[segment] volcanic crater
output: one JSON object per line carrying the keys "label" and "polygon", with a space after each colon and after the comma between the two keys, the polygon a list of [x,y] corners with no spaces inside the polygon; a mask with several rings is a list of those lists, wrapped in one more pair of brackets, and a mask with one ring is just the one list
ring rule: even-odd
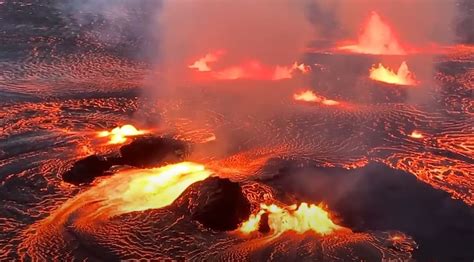
{"label": "volcanic crater", "polygon": [[[306,44],[304,51],[284,63],[273,62],[282,55],[279,41],[259,46],[261,38],[270,41],[305,31],[285,18],[293,13],[294,4],[275,3],[274,7],[244,1],[226,5],[207,5],[206,0],[193,2],[196,19],[191,23],[184,4],[165,1],[16,1],[0,1],[0,44],[0,197],[0,261],[220,260],[330,261],[472,261],[474,237],[474,166],[473,105],[474,51],[470,21],[473,9],[470,1],[454,1],[461,10],[458,33],[463,40],[455,43],[426,45],[404,41],[391,24],[397,18],[388,11],[364,10],[366,22],[360,21],[362,30],[349,41],[347,30],[327,31],[343,27],[343,20],[335,20],[335,12],[324,13],[324,5],[304,5],[319,18],[301,16],[335,39],[321,39]],[[199,24],[215,16],[226,22],[205,24],[212,32],[200,31],[199,41],[190,37],[196,31],[179,26]],[[157,26],[160,35],[150,34],[148,26],[157,24],[156,9],[163,24],[172,20],[172,28]],[[169,35],[186,39],[178,44],[160,38]],[[228,35],[248,39],[254,46],[245,41],[226,41]],[[252,22],[263,36],[257,38],[248,21]],[[245,9],[246,19],[233,19]],[[432,5],[435,11],[446,3],[439,2]],[[227,46],[209,45],[210,39]],[[156,46],[176,51],[167,53]]]}

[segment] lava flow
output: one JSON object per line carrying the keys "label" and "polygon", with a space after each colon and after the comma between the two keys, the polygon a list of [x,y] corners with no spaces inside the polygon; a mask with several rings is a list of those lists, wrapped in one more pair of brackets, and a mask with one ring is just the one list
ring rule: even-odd
{"label": "lava flow", "polygon": [[396,74],[392,69],[384,67],[381,63],[377,67],[373,66],[369,71],[370,73],[369,77],[374,80],[391,84],[402,85],[417,85],[418,83],[414,76],[409,70],[407,65],[404,60],[400,66]]}
{"label": "lava flow", "polygon": [[299,101],[311,102],[318,103],[322,103],[320,104],[331,106],[340,104],[340,102],[334,100],[328,99],[322,96],[317,95],[312,91],[308,90],[297,93],[296,92],[293,96],[294,100]]}
{"label": "lava flow", "polygon": [[280,207],[274,204],[269,205],[261,204],[260,209],[256,214],[254,214],[239,227],[240,232],[247,234],[258,230],[264,213],[268,215],[268,225],[272,234],[279,235],[287,231],[294,231],[301,234],[310,231],[314,232],[321,235],[326,235],[343,228],[337,225],[330,219],[328,211],[324,210],[321,204],[320,205],[308,204],[304,202],[297,206],[296,204],[286,207]]}
{"label": "lava flow", "polygon": [[209,177],[212,173],[202,165],[190,162],[182,162],[177,164],[169,165],[163,167],[141,170],[136,170],[126,171],[118,175],[122,175],[131,177],[126,189],[114,196],[123,200],[120,210],[124,212],[140,211],[155,208],[160,208],[171,204],[177,198],[192,184],[196,182],[201,181]]}
{"label": "lava flow", "polygon": [[108,144],[121,144],[126,142],[128,137],[138,136],[143,135],[147,133],[147,131],[141,130],[139,130],[132,125],[128,124],[127,124],[120,127],[115,128],[110,131],[104,131],[98,132],[97,136],[100,137],[108,137],[109,139]]}
{"label": "lava flow", "polygon": [[270,80],[274,81],[287,79],[291,79],[298,72],[305,74],[309,72],[311,68],[305,64],[296,62],[291,65],[281,66],[280,65],[274,66],[266,65],[257,60],[251,59],[237,65],[229,66],[219,69],[213,69],[210,64],[218,62],[225,53],[224,51],[218,51],[206,54],[205,56],[195,61],[187,67],[201,73],[205,73],[207,78],[218,80],[233,80],[240,79],[263,80]]}
{"label": "lava flow", "polygon": [[191,162],[182,162],[180,163],[167,165],[162,167],[147,169],[135,169],[120,171],[112,176],[104,179],[89,189],[64,204],[52,218],[55,219],[56,215],[61,216],[62,213],[72,209],[80,209],[84,203],[93,201],[97,204],[86,208],[91,210],[85,212],[82,218],[86,223],[89,219],[98,218],[106,219],[110,217],[135,211],[140,211],[165,207],[171,204],[191,185],[196,182],[203,180],[214,174],[203,165]]}
{"label": "lava flow", "polygon": [[378,13],[372,12],[370,17],[359,35],[357,43],[348,45],[342,45],[337,49],[358,53],[380,55],[403,55],[407,53],[406,49],[401,45],[396,35],[389,25],[380,17]]}

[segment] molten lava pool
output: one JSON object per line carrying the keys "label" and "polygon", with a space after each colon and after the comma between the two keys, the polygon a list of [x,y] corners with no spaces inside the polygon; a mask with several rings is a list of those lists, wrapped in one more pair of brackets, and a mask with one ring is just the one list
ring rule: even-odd
{"label": "molten lava pool", "polygon": [[[308,29],[297,22],[307,19],[305,12],[294,15],[294,1],[278,1],[266,6],[257,1],[164,1],[158,5],[149,1],[44,1],[0,1],[0,109],[0,261],[120,261],[124,260],[313,261],[472,261],[474,257],[474,160],[473,43],[450,44],[442,54],[427,54],[416,41],[410,41],[397,16],[384,9],[364,10],[358,30],[349,35],[350,27],[334,17],[340,12],[318,14]],[[300,53],[302,40],[312,50],[322,50],[317,43],[330,43],[324,52]],[[308,31],[337,39],[308,40],[299,33]],[[309,6],[311,12],[325,12],[328,5]],[[178,7],[157,18],[155,11],[172,7]],[[346,1],[357,12],[366,7]],[[459,0],[465,13],[470,2]],[[469,32],[469,22],[461,28]],[[172,21],[173,27],[160,27]],[[162,40],[163,34],[173,40]]]}

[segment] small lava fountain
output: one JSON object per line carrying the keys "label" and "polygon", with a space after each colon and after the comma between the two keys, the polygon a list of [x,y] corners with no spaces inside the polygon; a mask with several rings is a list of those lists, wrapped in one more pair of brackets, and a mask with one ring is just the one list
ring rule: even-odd
{"label": "small lava fountain", "polygon": [[341,104],[338,101],[325,98],[325,97],[317,95],[312,91],[308,90],[293,94],[293,99],[297,101],[311,102],[316,103],[320,103],[324,105],[331,106]]}
{"label": "small lava fountain", "polygon": [[369,18],[360,33],[357,42],[353,44],[341,46],[337,49],[357,53],[380,55],[403,55],[407,53],[404,47],[400,43],[393,30],[380,16],[377,12],[372,12]]}
{"label": "small lava fountain", "polygon": [[139,136],[148,133],[147,131],[143,130],[139,130],[135,127],[133,125],[127,124],[126,125],[120,126],[115,128],[110,131],[104,131],[98,132],[97,136],[102,138],[106,138],[105,137],[109,138],[108,144],[121,144],[126,142],[129,137]]}
{"label": "small lava fountain", "polygon": [[234,80],[241,79],[264,80],[279,81],[277,80],[291,79],[297,73],[304,74],[308,73],[311,69],[310,67],[302,63],[295,62],[291,65],[278,65],[274,66],[266,65],[257,60],[253,59],[246,60],[239,64],[229,66],[219,69],[215,69],[210,65],[220,61],[221,57],[225,55],[225,51],[218,51],[209,53],[190,64],[188,68],[206,75],[204,79],[217,80]]}
{"label": "small lava fountain", "polygon": [[424,137],[424,136],[421,132],[414,130],[409,136],[416,139],[420,139]]}
{"label": "small lava fountain", "polygon": [[377,67],[373,66],[370,70],[369,78],[373,80],[386,83],[400,85],[407,85],[411,86],[419,84],[418,83],[413,74],[409,70],[407,65],[405,61],[400,65],[396,74],[392,69],[384,67],[381,63]]}
{"label": "small lava fountain", "polygon": [[268,215],[268,225],[272,234],[279,235],[287,231],[294,231],[301,234],[308,231],[312,231],[320,235],[326,235],[338,230],[342,229],[342,227],[335,224],[330,218],[330,213],[323,208],[322,204],[318,205],[310,204],[304,202],[299,205],[293,205],[285,207],[281,207],[275,204],[268,205],[264,204],[260,204],[260,209],[257,213],[252,215],[249,219],[243,223],[239,229],[243,233],[248,234],[259,230],[259,228],[263,215]]}

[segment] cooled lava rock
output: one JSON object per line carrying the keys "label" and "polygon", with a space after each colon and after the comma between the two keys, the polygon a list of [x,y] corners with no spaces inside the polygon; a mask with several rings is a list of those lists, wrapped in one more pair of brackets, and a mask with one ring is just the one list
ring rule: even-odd
{"label": "cooled lava rock", "polygon": [[160,164],[170,164],[183,161],[185,156],[188,151],[188,148],[185,142],[169,138],[159,137],[143,137],[135,140],[129,144],[121,147],[120,150],[121,157],[120,162],[122,164],[143,168],[148,167],[154,167]]}
{"label": "cooled lava rock", "polygon": [[259,223],[258,231],[265,234],[270,232],[271,228],[270,230],[269,219],[269,215],[266,213],[264,213],[261,217],[261,219]]}
{"label": "cooled lava rock", "polygon": [[251,207],[249,201],[242,192],[240,185],[227,179],[223,179],[215,177],[211,177],[201,182],[201,186],[199,188],[199,193],[193,201],[193,203],[196,203],[192,211],[192,218],[205,226],[214,230],[222,231],[233,230],[237,229],[240,224],[249,218],[251,211]]}
{"label": "cooled lava rock", "polygon": [[106,159],[106,158],[95,155],[91,155],[74,163],[72,167],[63,174],[62,177],[63,181],[76,185],[91,183],[97,177],[107,175],[106,171],[114,164]]}

